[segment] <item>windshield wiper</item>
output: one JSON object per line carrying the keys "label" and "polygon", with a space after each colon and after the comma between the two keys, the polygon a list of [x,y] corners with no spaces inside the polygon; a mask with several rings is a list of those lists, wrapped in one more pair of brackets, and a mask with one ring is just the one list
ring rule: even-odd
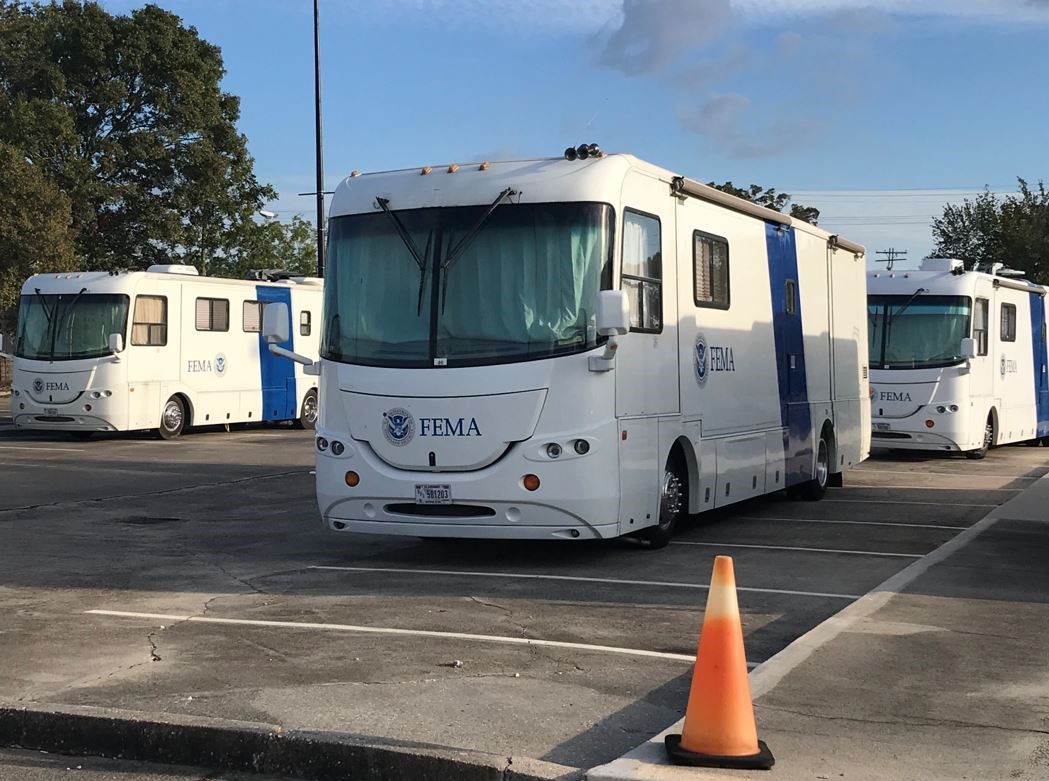
{"label": "windshield wiper", "polygon": [[[87,291],[86,287],[80,290],[73,298],[72,300],[62,313],[60,320],[52,324],[51,355],[51,360],[54,360],[58,332],[65,323],[73,309],[81,297]],[[61,296],[55,301],[56,310]]]}
{"label": "windshield wiper", "polygon": [[455,261],[459,259],[483,228],[497,208],[506,200],[519,193],[508,187],[500,193],[466,235],[448,252],[440,266],[442,292],[441,296],[442,312],[446,301],[447,283],[447,272]]}
{"label": "windshield wiper", "polygon": [[413,239],[396,214],[389,207],[389,199],[376,196],[376,201],[381,209],[393,222],[398,235],[418,265],[420,272],[420,282],[418,291],[417,314],[421,313],[421,309],[425,282],[427,259],[429,255],[432,239],[428,238],[425,254],[420,253]]}
{"label": "windshield wiper", "polygon": [[914,301],[918,296],[928,292],[928,290],[924,288],[918,288],[908,299],[896,312],[890,313],[886,324],[891,324],[893,320],[905,311]]}

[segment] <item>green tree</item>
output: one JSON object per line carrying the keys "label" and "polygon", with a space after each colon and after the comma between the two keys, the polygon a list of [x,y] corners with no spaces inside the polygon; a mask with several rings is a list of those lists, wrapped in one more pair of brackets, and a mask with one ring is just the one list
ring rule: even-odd
{"label": "green tree", "polygon": [[722,184],[708,183],[711,187],[781,213],[790,204],[790,216],[814,225],[818,224],[820,213],[819,209],[791,202],[791,195],[787,193],[779,193],[773,188],[766,189],[761,186],[753,184],[746,188],[736,187],[731,181],[727,181]]}
{"label": "green tree", "polygon": [[25,279],[34,273],[75,270],[77,265],[70,228],[70,201],[16,148],[0,142],[0,281],[0,333],[10,333],[13,329],[13,316],[21,287]]}
{"label": "green tree", "polygon": [[1049,283],[1049,193],[1041,180],[1034,189],[1023,178],[1018,178],[1018,194],[1000,197],[987,190],[971,200],[965,199],[962,204],[946,204],[940,217],[934,219],[932,229],[935,246],[933,255],[943,257],[954,257],[973,263],[1000,263],[1026,272],[1031,279],[1042,284]]}
{"label": "green tree", "polygon": [[123,16],[111,15],[96,3],[70,0],[44,5],[0,0],[0,139],[20,148],[33,166],[45,173],[70,200],[71,227],[78,257],[86,269],[141,267],[157,262],[186,262],[208,267],[213,256],[229,253],[229,236],[247,237],[258,227],[253,217],[262,204],[276,195],[272,188],[257,181],[244,136],[238,132],[239,100],[218,87],[225,72],[219,49],[203,40],[177,16],[151,4]]}
{"label": "green tree", "polygon": [[307,276],[315,276],[317,263],[316,234],[312,223],[296,214],[290,222],[270,221],[252,226],[245,235],[237,236],[231,234],[230,245],[223,254],[213,260],[213,272],[224,276],[241,277],[251,270],[266,269],[286,270]]}

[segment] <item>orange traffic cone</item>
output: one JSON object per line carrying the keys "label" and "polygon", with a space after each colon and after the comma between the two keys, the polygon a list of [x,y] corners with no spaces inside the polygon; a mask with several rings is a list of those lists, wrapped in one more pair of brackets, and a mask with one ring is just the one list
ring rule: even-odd
{"label": "orange traffic cone", "polygon": [[682,734],[665,736],[665,746],[670,759],[674,764],[743,769],[771,769],[775,758],[764,742],[758,740],[750,692],[742,629],[736,593],[732,558],[718,555],[715,560]]}

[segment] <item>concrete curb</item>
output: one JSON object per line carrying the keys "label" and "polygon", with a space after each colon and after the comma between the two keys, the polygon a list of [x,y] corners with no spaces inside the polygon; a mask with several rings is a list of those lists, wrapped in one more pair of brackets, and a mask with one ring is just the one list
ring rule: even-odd
{"label": "concrete curb", "polygon": [[350,734],[282,729],[275,725],[166,714],[155,715],[114,709],[32,703],[0,704],[0,745],[72,755],[90,755],[227,770],[248,771],[320,781],[352,778],[356,781],[396,781],[400,780],[437,781],[453,778],[465,781],[575,781],[583,777],[582,770],[536,760],[419,744],[381,743]]}

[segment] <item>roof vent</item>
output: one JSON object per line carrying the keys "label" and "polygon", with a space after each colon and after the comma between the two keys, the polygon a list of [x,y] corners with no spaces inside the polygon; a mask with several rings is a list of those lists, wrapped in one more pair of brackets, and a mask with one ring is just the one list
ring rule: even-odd
{"label": "roof vent", "polygon": [[155,264],[147,267],[147,272],[156,273],[177,274],[198,276],[198,271],[194,266],[181,264]]}
{"label": "roof vent", "polygon": [[964,269],[964,261],[952,258],[926,258],[921,261],[919,270],[924,271],[929,271],[952,272],[958,269]]}

